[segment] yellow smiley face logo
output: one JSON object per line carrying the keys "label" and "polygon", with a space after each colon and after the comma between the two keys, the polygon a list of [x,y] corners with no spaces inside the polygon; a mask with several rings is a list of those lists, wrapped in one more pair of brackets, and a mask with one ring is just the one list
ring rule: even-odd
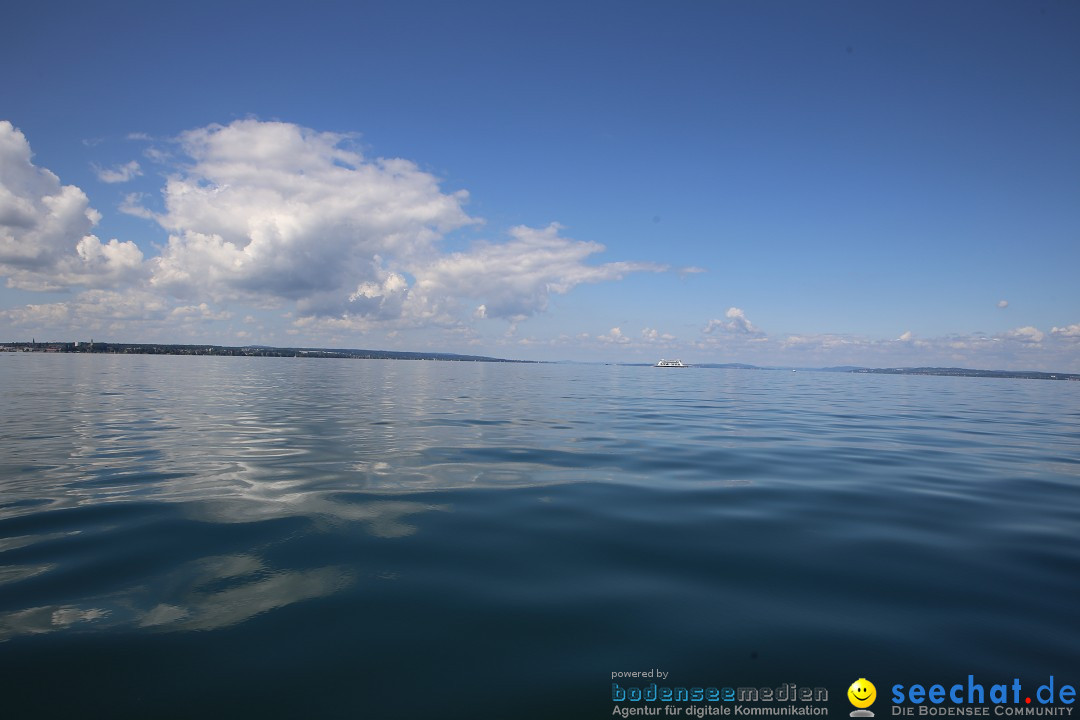
{"label": "yellow smiley face logo", "polygon": [[857,708],[866,708],[872,705],[876,698],[876,688],[872,683],[864,678],[860,678],[849,687],[847,694],[850,702]]}

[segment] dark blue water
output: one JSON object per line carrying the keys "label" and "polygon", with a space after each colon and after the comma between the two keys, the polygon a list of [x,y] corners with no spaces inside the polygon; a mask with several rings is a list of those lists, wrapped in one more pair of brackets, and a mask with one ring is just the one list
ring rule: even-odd
{"label": "dark blue water", "polygon": [[0,705],[5,717],[200,718],[232,717],[465,718],[611,718],[611,672],[662,668],[674,685],[828,686],[832,716],[846,717],[845,689],[856,677],[874,678],[883,697],[892,683],[957,682],[974,673],[988,682],[1080,681],[1080,383],[1043,381],[693,369],[298,359],[0,354]]}

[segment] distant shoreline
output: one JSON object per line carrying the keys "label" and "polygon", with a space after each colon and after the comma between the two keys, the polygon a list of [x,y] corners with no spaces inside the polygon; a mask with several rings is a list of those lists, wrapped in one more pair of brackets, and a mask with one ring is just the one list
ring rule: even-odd
{"label": "distant shoreline", "polygon": [[[70,342],[32,342],[14,342],[0,343],[0,352],[190,355],[244,357],[298,357],[360,359],[423,360],[458,362],[481,362],[535,364],[564,364],[544,361],[518,360],[481,356],[446,353],[352,349],[302,348],[282,348],[267,346],[228,346],[181,344]],[[933,367],[873,368],[852,366],[808,368],[758,366],[741,363],[700,363],[687,366],[691,368],[881,374],[1080,381],[1080,374],[1033,371],[985,370],[965,368]],[[597,363],[580,363],[635,367],[650,367],[653,363]]]}
{"label": "distant shoreline", "polygon": [[855,373],[948,376],[977,377],[992,378],[1007,378],[1080,381],[1080,374],[1039,372],[1035,371],[1013,371],[983,370],[959,368],[919,367],[917,368],[881,368],[875,369],[863,368],[849,371]]}
{"label": "distant shoreline", "polygon": [[[850,366],[817,368],[809,367],[801,367],[795,368],[788,366],[781,367],[757,366],[739,363],[718,364],[712,363],[701,363],[687,366],[692,368],[779,371],[817,372],[869,374],[912,375],[999,378],[1080,381],[1080,374],[1032,371],[986,370],[963,368],[929,367],[880,368],[870,368]],[[620,365],[647,367],[649,363],[616,363]]]}
{"label": "distant shoreline", "polygon": [[239,357],[302,357],[356,359],[429,360],[442,361],[513,363],[533,363],[537,361],[510,360],[493,357],[442,353],[370,350],[360,349],[284,348],[265,346],[228,346],[180,344],[74,342],[30,342],[0,343],[0,352],[32,352],[55,353],[176,355],[222,356]]}

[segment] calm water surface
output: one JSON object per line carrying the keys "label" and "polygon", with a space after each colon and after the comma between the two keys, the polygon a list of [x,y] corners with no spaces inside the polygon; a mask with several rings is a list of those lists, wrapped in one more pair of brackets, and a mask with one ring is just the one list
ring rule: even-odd
{"label": "calm water surface", "polygon": [[1037,685],[1050,675],[1080,682],[1080,382],[618,367],[295,359],[3,354],[0,361],[0,702],[6,717],[202,718],[231,717],[468,718],[610,718],[612,671],[663,668],[674,685],[798,685],[830,687],[832,715],[846,716],[843,691],[857,677],[877,678],[879,695],[893,682],[951,682],[982,674],[990,684],[1015,677]]}

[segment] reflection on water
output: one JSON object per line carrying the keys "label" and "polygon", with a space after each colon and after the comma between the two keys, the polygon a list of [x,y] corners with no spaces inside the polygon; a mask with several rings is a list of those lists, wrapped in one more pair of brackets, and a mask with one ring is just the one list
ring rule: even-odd
{"label": "reflection on water", "polygon": [[446,511],[450,509],[446,504],[429,504],[410,501],[379,500],[372,502],[350,501],[347,495],[340,493],[297,493],[270,500],[263,498],[231,498],[193,503],[190,510],[192,516],[206,521],[224,523],[241,523],[293,516],[354,522],[365,528],[372,535],[384,538],[397,538],[411,535],[416,528],[403,520],[408,516],[429,511]]}
{"label": "reflection on water", "polygon": [[332,566],[302,571],[282,571],[268,567],[261,558],[250,554],[204,558],[181,566],[155,580],[156,587],[168,590],[151,595],[146,586],[136,586],[112,595],[89,599],[79,606],[66,604],[38,607],[0,614],[0,642],[18,635],[49,633],[71,629],[104,629],[127,625],[164,631],[195,630],[212,630],[240,623],[262,613],[305,600],[328,595],[346,587],[355,580],[349,568]]}
{"label": "reflection on water", "polygon": [[[301,572],[273,571],[265,567],[259,558],[251,556],[205,558],[190,568],[182,568],[175,579],[182,583],[175,604],[160,603],[147,611],[137,611],[136,623],[140,626],[168,630],[209,630],[234,625],[264,612],[304,600],[328,595],[349,585],[354,580],[346,568],[328,567]],[[208,586],[224,579],[235,580],[228,587],[209,591]]]}
{"label": "reflection on water", "polygon": [[8,613],[0,617],[0,641],[6,640],[14,636],[48,633],[66,629],[78,623],[93,622],[108,617],[109,611],[101,608],[81,608],[69,605],[34,608]]}
{"label": "reflection on water", "polygon": [[[832,374],[431,362],[0,354],[0,361],[0,539],[0,662],[11,659],[24,709],[35,705],[34,682],[70,656],[75,684],[86,666],[102,667],[83,691],[109,686],[117,717],[158,716],[112,679],[139,675],[146,697],[169,697],[171,685],[139,669],[148,661],[172,670],[183,683],[213,685],[218,677],[244,677],[236,686],[266,686],[267,651],[291,636],[293,654],[274,655],[272,672],[296,679],[297,698],[326,698],[322,715],[339,716],[355,702],[351,672],[368,679],[360,709],[372,717],[445,717],[452,698],[473,718],[477,696],[518,713],[521,691],[538,701],[535,717],[568,717],[566,699],[575,697],[584,717],[603,717],[611,708],[590,706],[598,689],[583,680],[629,666],[669,666],[684,681],[850,685],[849,670],[867,677],[932,664],[938,674],[1034,669],[1049,675],[1075,660],[1080,468],[1080,383]],[[245,696],[218,685],[218,693],[259,716],[310,717],[312,708]],[[175,717],[206,715],[194,698]],[[126,666],[109,651],[136,644]]]}
{"label": "reflection on water", "polygon": [[[578,457],[556,462],[541,456],[546,448],[580,441],[578,430],[590,423],[583,408],[538,417],[535,390],[491,385],[485,380],[491,366],[470,363],[466,377],[448,377],[445,365],[433,363],[385,363],[232,362],[209,358],[82,358],[71,356],[26,363],[6,362],[0,371],[21,377],[4,388],[9,407],[48,407],[48,411],[6,416],[1,429],[13,452],[3,460],[5,490],[0,517],[49,509],[144,499],[181,502],[235,498],[256,503],[313,504],[326,511],[330,491],[409,492],[456,487],[531,485],[580,479],[580,473],[566,470],[585,466],[597,456],[564,447],[561,451]],[[505,449],[538,452],[534,460],[486,455]]]}
{"label": "reflection on water", "polygon": [[30,566],[10,565],[0,567],[0,585],[13,582],[24,580],[46,572],[54,566],[50,565]]}

